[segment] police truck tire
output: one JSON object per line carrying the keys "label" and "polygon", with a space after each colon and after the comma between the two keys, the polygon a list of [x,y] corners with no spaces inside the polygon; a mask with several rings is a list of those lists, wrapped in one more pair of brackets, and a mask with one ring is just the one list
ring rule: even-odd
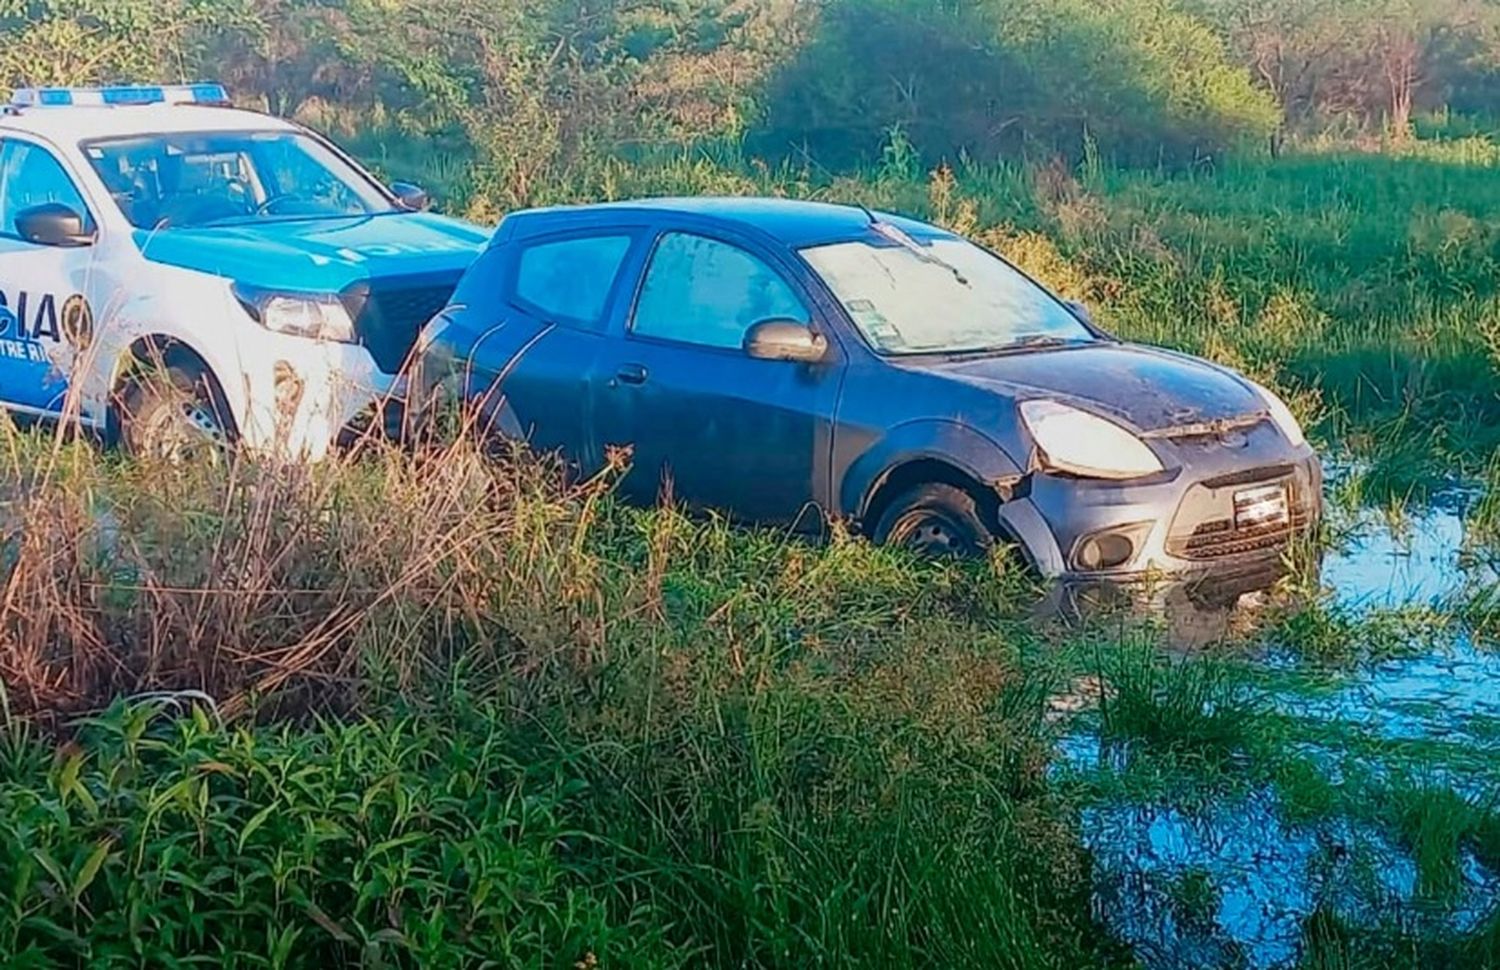
{"label": "police truck tire", "polygon": [[133,457],[151,457],[172,461],[187,461],[202,458],[215,461],[231,441],[226,407],[212,379],[204,372],[173,366],[151,372],[143,372],[128,378],[119,396],[121,446]]}
{"label": "police truck tire", "polygon": [[931,483],[916,487],[898,496],[880,516],[873,535],[878,544],[904,547],[925,556],[940,557],[973,557],[985,555],[995,544],[995,535],[986,525],[976,500],[962,489],[944,483]]}

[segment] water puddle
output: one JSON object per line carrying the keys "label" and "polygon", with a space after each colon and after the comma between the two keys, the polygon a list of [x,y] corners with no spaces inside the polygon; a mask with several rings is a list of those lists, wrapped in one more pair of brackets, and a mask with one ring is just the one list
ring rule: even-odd
{"label": "water puddle", "polygon": [[[1385,828],[1336,813],[1316,821],[1292,822],[1275,791],[1266,790],[1185,804],[1162,801],[1107,801],[1084,809],[1081,821],[1084,841],[1095,857],[1094,902],[1098,917],[1129,945],[1146,968],[1229,967],[1273,968],[1295,966],[1304,955],[1304,928],[1314,913],[1328,913],[1353,929],[1399,928],[1429,939],[1452,939],[1474,931],[1500,914],[1500,876],[1463,848],[1441,892],[1424,883],[1417,861]],[[1331,786],[1344,786],[1343,766],[1353,762],[1366,779],[1395,779],[1410,766],[1379,763],[1380,754],[1352,754],[1347,739],[1364,738],[1357,752],[1410,743],[1452,750],[1500,767],[1500,650],[1475,642],[1455,620],[1435,625],[1428,652],[1370,663],[1272,696],[1273,708],[1307,729],[1308,739],[1286,743],[1311,758]],[[1483,586],[1500,582],[1494,563],[1470,550],[1463,517],[1475,496],[1458,491],[1396,520],[1370,509],[1351,514],[1323,559],[1321,576],[1326,608],[1357,620],[1382,611],[1444,610]],[[1161,601],[1160,622],[1169,647],[1182,652],[1252,626],[1263,599],[1213,609],[1179,596]],[[1061,774],[1125,774],[1133,756],[1126,746],[1101,744],[1094,732],[1074,729],[1059,741],[1055,770]],[[1472,800],[1495,805],[1500,770],[1473,771],[1457,763],[1425,765],[1425,778]],[[1196,635],[1183,642],[1175,633],[1183,629]]]}
{"label": "water puddle", "polygon": [[1466,635],[1459,634],[1453,644],[1436,653],[1387,661],[1368,666],[1330,690],[1290,694],[1280,700],[1278,707],[1291,715],[1354,727],[1368,736],[1386,740],[1426,740],[1500,746],[1494,727],[1500,723],[1500,651],[1477,648]]}
{"label": "water puddle", "polygon": [[1493,565],[1466,554],[1467,537],[1463,516],[1476,498],[1471,492],[1459,491],[1437,496],[1430,506],[1407,513],[1395,525],[1376,510],[1361,509],[1325,557],[1320,579],[1339,605],[1354,609],[1441,605],[1469,586],[1500,581]]}
{"label": "water puddle", "polygon": [[1296,965],[1302,954],[1304,925],[1317,911],[1328,912],[1353,929],[1376,930],[1395,923],[1429,938],[1453,938],[1474,931],[1497,911],[1500,877],[1464,852],[1453,884],[1443,887],[1441,897],[1423,885],[1416,861],[1380,830],[1341,819],[1306,825],[1287,825],[1275,795],[1262,793],[1229,803],[1216,803],[1197,812],[1156,805],[1107,805],[1084,810],[1085,845],[1093,852],[1096,868],[1094,903],[1098,917],[1133,948],[1144,965],[1155,969],[1249,966],[1268,969]]}

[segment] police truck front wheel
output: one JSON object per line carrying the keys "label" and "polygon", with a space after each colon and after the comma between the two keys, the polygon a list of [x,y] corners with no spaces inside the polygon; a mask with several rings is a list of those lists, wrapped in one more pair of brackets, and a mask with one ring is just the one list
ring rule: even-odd
{"label": "police truck front wheel", "polygon": [[211,377],[202,372],[175,366],[137,373],[128,379],[119,396],[120,441],[126,452],[135,457],[150,457],[175,462],[218,460],[231,440],[230,422],[222,398]]}

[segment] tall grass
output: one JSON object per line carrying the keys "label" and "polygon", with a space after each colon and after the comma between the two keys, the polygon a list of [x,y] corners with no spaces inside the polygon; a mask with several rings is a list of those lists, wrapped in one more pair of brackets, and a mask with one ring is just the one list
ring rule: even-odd
{"label": "tall grass", "polygon": [[[820,546],[688,519],[670,509],[639,513],[614,507],[602,481],[567,487],[547,463],[517,455],[493,462],[464,442],[427,452],[374,449],[313,468],[144,466],[14,433],[2,541],[12,564],[0,652],[13,717],[46,717],[69,743],[54,759],[29,740],[0,776],[0,902],[0,948],[36,964],[201,957],[243,965],[321,966],[357,962],[423,966],[504,963],[764,966],[971,965],[1066,968],[1110,959],[1089,923],[1085,858],[1045,777],[1047,674],[1023,659],[1035,640],[1017,606],[1022,585],[999,566],[925,564],[845,538]],[[151,721],[155,700],[89,717],[116,696],[160,693],[199,710],[191,721]]]}

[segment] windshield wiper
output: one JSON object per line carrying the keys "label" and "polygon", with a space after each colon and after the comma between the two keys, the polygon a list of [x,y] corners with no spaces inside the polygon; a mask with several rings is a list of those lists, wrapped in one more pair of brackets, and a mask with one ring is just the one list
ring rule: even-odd
{"label": "windshield wiper", "polygon": [[1050,335],[1034,334],[1001,344],[983,346],[948,352],[957,356],[970,356],[1078,346],[1093,342],[1091,339],[1071,339]]}
{"label": "windshield wiper", "polygon": [[969,281],[958,268],[923,248],[917,241],[898,227],[883,221],[864,205],[859,203],[860,208],[870,220],[870,226],[873,231],[907,251],[924,263],[940,267],[951,273],[960,284],[969,287]]}
{"label": "windshield wiper", "polygon": [[1068,345],[1077,341],[1051,335],[1034,334],[1019,338],[1007,346],[1018,348],[1042,348]]}

